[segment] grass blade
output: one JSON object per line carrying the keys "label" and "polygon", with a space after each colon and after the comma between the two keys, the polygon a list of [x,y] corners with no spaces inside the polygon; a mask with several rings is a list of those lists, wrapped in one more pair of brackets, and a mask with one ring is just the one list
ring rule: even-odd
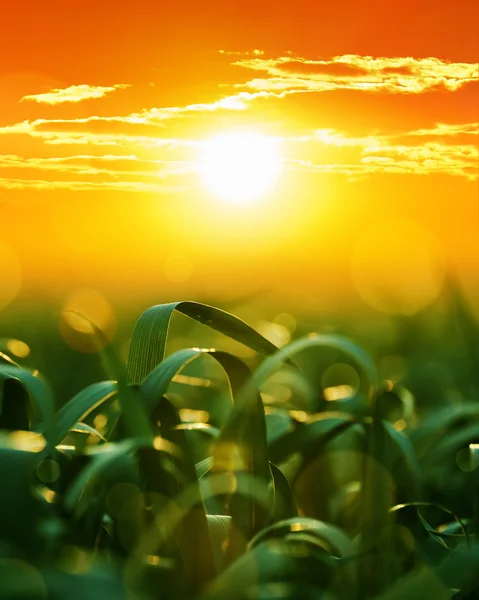
{"label": "grass blade", "polygon": [[140,385],[148,374],[164,359],[170,321],[175,310],[245,345],[262,354],[272,354],[278,349],[255,330],[238,318],[224,311],[204,304],[188,301],[169,303],[151,307],[142,314],[136,325],[132,336],[127,365],[128,378],[130,383]]}
{"label": "grass blade", "polygon": [[117,389],[116,382],[110,381],[105,381],[93,384],[85,388],[64,405],[58,412],[55,418],[55,423],[52,434],[51,441],[53,445],[59,444],[65,437],[71,428],[77,423],[81,421],[100,405],[114,396]]}
{"label": "grass blade", "polygon": [[51,438],[52,434],[54,419],[54,401],[52,391],[46,382],[39,377],[35,375],[30,371],[6,364],[0,364],[0,379],[6,380],[9,379],[16,379],[24,386],[32,402],[37,425],[37,429],[44,433],[47,440]]}

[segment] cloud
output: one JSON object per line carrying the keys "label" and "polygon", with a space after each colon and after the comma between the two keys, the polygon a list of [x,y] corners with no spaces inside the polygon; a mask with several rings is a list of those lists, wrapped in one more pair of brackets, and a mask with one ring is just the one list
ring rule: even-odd
{"label": "cloud", "polygon": [[157,122],[150,122],[145,118],[140,118],[136,115],[125,115],[127,116],[103,117],[95,116],[77,119],[37,119],[32,121],[28,120],[11,125],[0,127],[0,135],[26,135],[43,140],[47,144],[56,145],[84,145],[91,144],[97,146],[135,145],[145,147],[157,147],[161,145],[180,144],[183,140],[158,137],[159,126]]}
{"label": "cloud", "polygon": [[[438,123],[433,127],[399,132],[393,134],[379,133],[372,135],[353,137],[332,128],[319,129],[308,135],[284,138],[285,140],[297,142],[306,142],[317,141],[327,145],[342,146],[367,146],[389,140],[400,140],[413,137],[437,139],[439,137],[451,138],[452,137],[460,137],[479,136],[479,122],[473,122],[469,123],[456,124]],[[419,143],[426,143],[422,138]]]}
{"label": "cloud", "polygon": [[248,103],[253,95],[247,92],[243,92],[232,96],[228,96],[216,101],[209,103],[199,103],[182,106],[145,109],[142,113],[137,113],[138,118],[143,118],[150,121],[170,119],[182,114],[189,113],[215,112],[219,110],[242,111],[248,109]]}
{"label": "cloud", "polygon": [[476,144],[447,144],[436,142],[430,142],[420,146],[408,145],[378,145],[365,148],[362,153],[361,164],[367,167],[379,167],[382,172],[398,172],[422,175],[439,174],[445,174],[465,177],[471,180],[476,180],[479,176],[479,152]]}
{"label": "cloud", "polygon": [[[145,108],[125,115],[89,116],[73,119],[34,119],[0,127],[0,136],[27,136],[48,146],[48,157],[0,155],[1,187],[38,189],[121,189],[125,190],[178,189],[173,186],[163,186],[160,180],[170,177],[187,177],[197,169],[192,150],[197,151],[204,140],[190,138],[190,127],[184,128],[181,120],[177,129],[167,127],[170,121],[197,117],[199,121],[209,115],[240,113],[249,110],[256,101],[280,98],[293,94],[341,90],[354,90],[398,94],[420,94],[441,89],[452,93],[478,78],[478,64],[450,62],[438,58],[380,57],[345,55],[325,60],[306,59],[288,53],[278,58],[267,58],[262,50],[245,53],[221,51],[226,56],[234,56],[232,64],[254,72],[259,76],[235,85],[232,93],[212,101],[181,105]],[[477,123],[442,123],[392,134],[387,131],[366,135],[351,135],[335,129],[318,129],[306,135],[277,138],[283,141],[286,152],[285,167],[291,170],[335,173],[353,177],[377,174],[445,174],[474,180],[478,178]],[[21,99],[54,105],[101,97],[128,85],[118,84],[110,87],[82,85],[52,90],[45,94],[26,96]],[[71,156],[53,156],[57,152],[63,155],[70,150]],[[136,154],[145,154],[149,159],[139,158]],[[164,137],[166,132],[171,132],[171,137]]]}
{"label": "cloud", "polygon": [[106,182],[78,181],[65,181],[33,179],[0,178],[0,189],[19,190],[29,189],[38,190],[61,190],[80,191],[103,190],[130,192],[159,193],[164,194],[173,194],[183,192],[186,188],[183,186],[170,186],[157,183],[150,183],[134,181],[112,181]]}
{"label": "cloud", "polygon": [[[409,175],[441,175],[462,177],[472,181],[479,179],[479,151],[477,145],[477,123],[439,124],[429,129],[406,131],[393,135],[386,133],[367,136],[351,136],[333,129],[319,129],[306,136],[277,138],[284,144],[289,156],[284,161],[286,170],[343,175],[352,179],[380,174]],[[194,158],[170,160],[173,147],[182,152],[190,145],[200,147],[204,140],[169,140],[172,145],[165,147],[166,160],[141,158],[133,154],[79,154],[71,156],[23,157],[14,154],[0,155],[0,172],[6,175],[0,179],[0,187],[11,189],[62,189],[77,190],[100,189],[131,191],[147,191],[176,192],[186,188],[180,185],[164,185],[161,181],[170,178],[179,183],[186,182],[185,178],[197,172],[198,166]],[[461,136],[465,136],[467,141],[463,142]]]}
{"label": "cloud", "polygon": [[412,131],[407,134],[408,136],[448,136],[471,135],[479,136],[479,122],[472,122],[474,123],[456,124],[451,124],[439,123],[433,128],[425,128]]}
{"label": "cloud", "polygon": [[319,92],[341,90],[369,91],[406,94],[418,94],[439,89],[455,91],[478,79],[478,63],[451,62],[433,57],[424,58],[402,57],[376,57],[348,54],[325,60],[313,60],[289,55],[275,58],[255,57],[241,58],[231,64],[250,70],[262,72],[266,77],[256,78],[235,86],[257,91]]}
{"label": "cloud", "polygon": [[[265,73],[267,77],[253,79],[235,86],[248,88],[210,102],[194,103],[178,106],[154,107],[123,115],[99,116],[94,115],[77,119],[36,119],[0,127],[0,135],[26,135],[37,138],[50,145],[138,146],[145,147],[156,147],[165,143],[159,133],[160,128],[165,128],[169,121],[226,112],[243,112],[248,110],[255,101],[286,97],[293,94],[340,90],[358,90],[416,94],[441,88],[453,91],[458,89],[477,78],[478,65],[470,63],[455,63],[436,58],[417,59],[409,57],[392,58],[351,55],[345,55],[326,60],[313,60],[295,56],[290,52],[279,58],[266,58],[260,49],[247,53],[221,51],[222,54],[240,56],[233,64],[247,69]],[[46,94],[26,96],[22,99],[53,104],[79,101],[87,98],[100,97],[117,89],[129,87],[125,84],[118,84],[110,87],[82,85],[62,89],[55,89]],[[408,135],[426,136],[437,134],[426,129]],[[438,135],[458,135],[462,132],[446,131],[443,126]],[[347,140],[343,140],[344,144],[352,144]]]}
{"label": "cloud", "polygon": [[[81,155],[61,157],[23,157],[12,154],[8,155],[0,155],[0,188],[9,189],[47,189],[80,190],[112,190],[138,192],[177,193],[186,190],[183,177],[195,172],[196,165],[189,160],[156,160],[142,159],[132,155]],[[174,178],[173,184],[162,183],[169,178]]]}
{"label": "cloud", "polygon": [[[319,130],[310,136],[294,139],[298,143],[313,143],[335,147],[338,151],[333,154],[329,150],[327,154],[328,160],[323,163],[310,159],[302,159],[291,158],[285,161],[286,169],[322,173],[342,173],[351,178],[376,174],[443,175],[458,176],[473,181],[479,179],[479,151],[476,139],[462,144],[453,140],[458,135],[478,135],[477,123],[459,125],[439,124],[433,128],[400,133],[393,135],[389,134],[359,137],[350,137],[332,129]],[[449,136],[452,140],[437,141],[444,136]],[[413,136],[418,136],[418,142],[412,141]],[[427,135],[430,139],[420,139]],[[403,142],[410,139],[408,143]]]}
{"label": "cloud", "polygon": [[115,145],[125,143],[134,143],[155,146],[165,143],[158,135],[158,130],[165,127],[168,120],[183,118],[190,116],[215,113],[219,111],[228,111],[237,112],[247,110],[252,102],[257,99],[275,97],[280,98],[291,93],[287,91],[278,93],[261,91],[252,93],[243,91],[210,103],[195,103],[187,105],[144,109],[142,111],[126,115],[104,116],[94,116],[72,119],[37,119],[32,121],[28,120],[11,125],[0,127],[0,135],[14,135],[21,134],[43,139],[47,144],[76,144]]}
{"label": "cloud", "polygon": [[229,51],[228,51],[221,49],[220,51],[219,49],[219,54],[223,55],[232,56],[262,56],[266,53],[264,51],[259,49],[255,49],[249,52]]}
{"label": "cloud", "polygon": [[168,177],[188,174],[195,171],[195,165],[193,161],[183,160],[155,160],[141,159],[132,155],[104,155],[100,156],[88,155],[80,155],[64,157],[32,157],[26,158],[16,155],[0,155],[0,169],[8,169],[13,172],[19,169],[26,170],[37,170],[47,172],[52,172],[57,175],[72,175],[89,176],[99,179],[107,177],[116,179],[123,177],[164,179]]}
{"label": "cloud", "polygon": [[77,103],[85,100],[101,98],[115,90],[127,88],[131,86],[127,84],[116,84],[112,86],[94,86],[85,84],[73,85],[63,89],[57,88],[51,89],[49,92],[37,94],[27,95],[21,98],[20,102],[27,101],[31,101],[53,105],[65,103]]}

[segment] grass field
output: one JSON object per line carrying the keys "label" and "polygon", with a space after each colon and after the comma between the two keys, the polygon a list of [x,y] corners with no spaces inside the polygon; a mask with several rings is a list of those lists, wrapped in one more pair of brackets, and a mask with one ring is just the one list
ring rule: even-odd
{"label": "grass field", "polygon": [[82,599],[326,600],[478,598],[479,463],[479,328],[458,287],[451,282],[435,305],[412,317],[392,319],[393,333],[376,323],[332,323],[318,315],[306,318],[283,314],[258,331],[232,314],[197,302],[164,303],[150,308],[139,318],[127,347],[109,343],[108,334],[81,314],[71,314],[70,326],[93,351],[86,355],[46,341],[41,351],[6,336],[0,343],[0,599]]}

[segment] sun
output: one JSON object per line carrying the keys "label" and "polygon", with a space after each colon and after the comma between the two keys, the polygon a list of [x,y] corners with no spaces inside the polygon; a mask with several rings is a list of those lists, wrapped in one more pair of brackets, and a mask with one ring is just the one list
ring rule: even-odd
{"label": "sun", "polygon": [[222,200],[233,203],[248,203],[258,200],[273,188],[281,171],[281,161],[278,150],[277,140],[268,136],[247,132],[228,132],[206,142],[202,147],[199,163],[199,170],[204,183],[213,194]]}

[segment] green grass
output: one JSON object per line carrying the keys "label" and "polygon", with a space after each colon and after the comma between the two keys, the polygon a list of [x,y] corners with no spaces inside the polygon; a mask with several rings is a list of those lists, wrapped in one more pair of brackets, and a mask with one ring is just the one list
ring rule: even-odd
{"label": "green grass", "polygon": [[[478,457],[474,444],[479,442],[479,330],[466,304],[452,283],[448,289],[446,324],[434,344],[428,339],[426,315],[399,322],[400,335],[392,349],[405,366],[400,376],[385,380],[375,355],[347,336],[328,333],[301,336],[279,349],[244,322],[227,312],[191,301],[154,306],[141,315],[133,333],[126,366],[97,330],[104,381],[92,382],[69,400],[57,397],[41,375],[14,362],[5,343],[0,354],[0,599],[172,599],[237,600],[325,599],[330,600],[479,598],[479,548]],[[228,351],[200,348],[187,348],[166,355],[170,324],[175,311],[252,349],[256,358],[243,359]],[[346,378],[324,382],[333,365]],[[356,379],[346,396],[344,385],[352,373]]]}

